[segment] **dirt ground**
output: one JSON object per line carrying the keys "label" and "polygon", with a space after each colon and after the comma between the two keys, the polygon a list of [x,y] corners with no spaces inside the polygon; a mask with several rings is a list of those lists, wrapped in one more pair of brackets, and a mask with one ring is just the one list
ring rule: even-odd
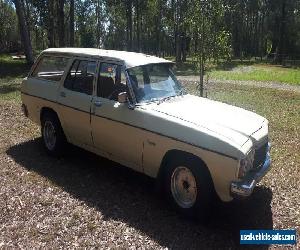
{"label": "dirt ground", "polygon": [[[299,175],[297,168],[286,174],[286,169],[280,173],[280,168],[285,167],[280,156],[275,155],[277,168],[270,173],[269,177],[256,188],[252,196],[247,200],[218,205],[212,215],[212,219],[205,225],[179,217],[155,192],[153,180],[83,150],[73,147],[69,149],[65,157],[58,159],[47,156],[42,147],[38,127],[22,116],[19,101],[0,101],[0,238],[0,248],[91,248],[95,247],[102,248],[161,249],[165,248],[176,249],[230,249],[241,248],[239,244],[239,230],[248,229],[297,228],[299,233],[300,217],[298,184],[292,190],[284,190],[285,186],[277,186],[276,181],[283,177]],[[265,249],[277,247],[276,246],[249,246],[245,248]]]}

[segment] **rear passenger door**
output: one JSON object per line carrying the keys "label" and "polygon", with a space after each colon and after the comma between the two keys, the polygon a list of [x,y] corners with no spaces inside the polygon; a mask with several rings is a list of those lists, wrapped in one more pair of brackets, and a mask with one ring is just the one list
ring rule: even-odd
{"label": "rear passenger door", "polygon": [[80,59],[75,59],[59,91],[58,101],[60,104],[60,113],[63,120],[63,127],[66,135],[69,141],[80,146],[93,146],[91,133],[90,118],[91,106],[93,95],[94,83],[96,75],[97,62],[96,60]]}

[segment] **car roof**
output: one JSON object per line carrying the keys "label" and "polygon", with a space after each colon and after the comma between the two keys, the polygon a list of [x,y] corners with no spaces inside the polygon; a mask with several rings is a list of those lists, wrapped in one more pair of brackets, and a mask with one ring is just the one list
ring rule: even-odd
{"label": "car roof", "polygon": [[129,68],[148,64],[163,63],[173,64],[174,63],[165,59],[141,53],[131,52],[126,51],[108,50],[92,48],[50,48],[43,51],[42,54],[60,54],[80,56],[90,56],[94,57],[101,58],[111,59],[124,62],[126,67]]}

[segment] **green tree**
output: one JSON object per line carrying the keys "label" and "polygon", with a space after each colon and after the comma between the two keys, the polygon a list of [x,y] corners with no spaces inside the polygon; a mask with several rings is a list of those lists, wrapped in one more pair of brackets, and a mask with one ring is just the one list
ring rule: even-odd
{"label": "green tree", "polygon": [[228,57],[230,49],[229,41],[230,35],[225,29],[223,23],[224,12],[223,8],[222,1],[216,0],[196,0],[191,3],[194,9],[190,9],[188,23],[190,27],[194,32],[194,38],[196,43],[197,40],[197,46],[195,46],[194,55],[196,57],[199,69],[200,75],[200,83],[199,85],[200,95],[203,96],[203,85],[205,65],[206,61],[211,58],[219,58]]}
{"label": "green tree", "polygon": [[17,16],[15,10],[10,4],[3,0],[0,0],[0,48],[0,52],[5,52],[10,50],[11,49],[19,49],[18,40],[20,40],[18,32],[18,27],[17,23],[18,21]]}

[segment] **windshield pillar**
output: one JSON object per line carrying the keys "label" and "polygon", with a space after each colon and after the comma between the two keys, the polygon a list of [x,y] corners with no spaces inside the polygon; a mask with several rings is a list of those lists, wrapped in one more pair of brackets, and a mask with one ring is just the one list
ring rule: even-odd
{"label": "windshield pillar", "polygon": [[127,69],[124,68],[125,75],[127,83],[127,86],[129,91],[128,95],[129,103],[130,108],[134,108],[135,107],[137,102],[134,91],[132,85]]}

